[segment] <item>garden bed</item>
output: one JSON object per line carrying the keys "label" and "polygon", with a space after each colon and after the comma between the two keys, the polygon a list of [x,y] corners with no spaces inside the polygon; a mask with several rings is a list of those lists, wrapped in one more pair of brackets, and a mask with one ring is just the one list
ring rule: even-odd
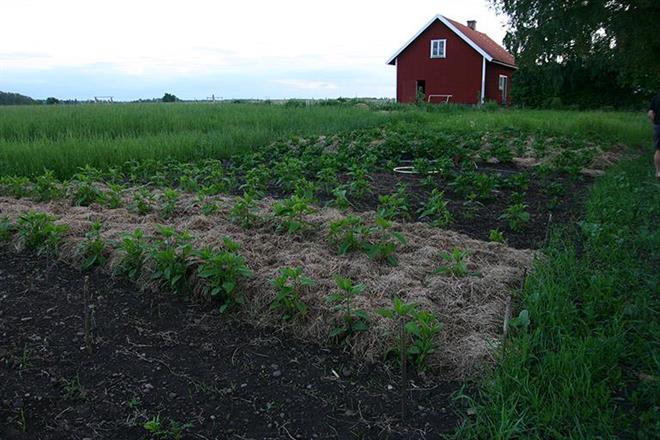
{"label": "garden bed", "polygon": [[[324,348],[269,329],[259,330],[219,315],[217,308],[145,295],[132,285],[115,281],[97,272],[84,274],[51,259],[0,248],[0,436],[4,439],[49,439],[92,438],[141,439],[150,437],[145,424],[153,428],[159,420],[161,437],[172,438],[180,431],[183,438],[349,438],[353,436],[399,438],[430,438],[454,429],[459,419],[453,410],[450,395],[460,387],[458,383],[439,381],[428,383],[420,377],[411,380],[409,393],[401,393],[399,378],[383,364],[369,365],[356,362],[339,348]],[[90,329],[91,353],[86,350],[84,278],[89,277],[87,304],[94,306]],[[401,395],[406,396],[407,417],[401,421]]]}

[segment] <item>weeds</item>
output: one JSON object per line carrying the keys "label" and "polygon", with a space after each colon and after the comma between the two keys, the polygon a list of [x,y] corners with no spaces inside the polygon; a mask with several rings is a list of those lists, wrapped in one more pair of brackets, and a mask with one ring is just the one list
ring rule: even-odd
{"label": "weeds", "polygon": [[13,224],[7,216],[2,216],[4,217],[0,217],[0,242],[7,242],[11,240],[12,236],[16,229],[15,225]]}

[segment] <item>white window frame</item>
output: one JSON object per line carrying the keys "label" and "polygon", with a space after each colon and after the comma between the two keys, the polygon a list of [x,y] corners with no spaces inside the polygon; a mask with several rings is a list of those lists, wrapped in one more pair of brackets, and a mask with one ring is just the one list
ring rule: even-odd
{"label": "white window frame", "polygon": [[[508,90],[508,76],[504,75],[499,75],[498,90],[503,92],[504,88],[503,86],[505,82]],[[504,82],[503,80],[504,78]]]}
{"label": "white window frame", "polygon": [[[446,58],[447,47],[447,40],[445,39],[435,39],[431,41],[430,54],[430,58]],[[434,47],[437,42],[438,46],[438,51],[439,53],[435,54],[434,53]],[[441,53],[440,52],[440,44],[442,44],[442,49],[443,49]]]}

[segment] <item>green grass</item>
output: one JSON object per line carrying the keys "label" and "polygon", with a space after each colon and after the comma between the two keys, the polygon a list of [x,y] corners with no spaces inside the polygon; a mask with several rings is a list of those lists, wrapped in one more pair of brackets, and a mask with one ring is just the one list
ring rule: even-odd
{"label": "green grass", "polygon": [[644,158],[622,163],[596,182],[589,196],[585,217],[578,231],[557,233],[528,279],[521,296],[522,307],[529,312],[529,326],[515,328],[498,367],[482,385],[479,395],[470,404],[477,412],[456,435],[460,438],[521,438],[544,439],[575,438],[655,438],[660,430],[658,407],[660,403],[660,335],[657,267],[659,263],[660,235],[660,185],[653,176],[648,153]]}
{"label": "green grass", "polygon": [[0,175],[33,175],[42,173],[45,168],[53,170],[59,178],[69,178],[80,166],[89,165],[102,169],[134,159],[165,158],[187,161],[204,158],[224,158],[283,138],[336,133],[342,131],[380,126],[401,121],[426,124],[429,128],[455,134],[491,131],[512,130],[523,134],[566,135],[603,141],[609,144],[620,142],[631,145],[647,142],[648,130],[643,115],[615,112],[574,112],[522,110],[488,111],[454,106],[434,107],[428,112],[413,106],[390,106],[388,112],[360,109],[350,105],[338,106],[314,106],[303,108],[258,104],[134,104],[55,106],[0,106]]}

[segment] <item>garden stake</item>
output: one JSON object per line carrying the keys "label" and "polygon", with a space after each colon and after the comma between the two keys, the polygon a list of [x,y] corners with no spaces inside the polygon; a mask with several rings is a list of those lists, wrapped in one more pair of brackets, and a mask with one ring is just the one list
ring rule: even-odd
{"label": "garden stake", "polygon": [[402,420],[405,420],[406,414],[407,380],[407,360],[406,337],[405,328],[404,317],[399,318],[399,328],[401,348],[400,350],[401,364],[401,416]]}
{"label": "garden stake", "polygon": [[89,277],[85,275],[84,282],[83,292],[84,302],[84,325],[85,343],[88,354],[91,355],[92,351],[91,320],[91,310],[89,302]]}

